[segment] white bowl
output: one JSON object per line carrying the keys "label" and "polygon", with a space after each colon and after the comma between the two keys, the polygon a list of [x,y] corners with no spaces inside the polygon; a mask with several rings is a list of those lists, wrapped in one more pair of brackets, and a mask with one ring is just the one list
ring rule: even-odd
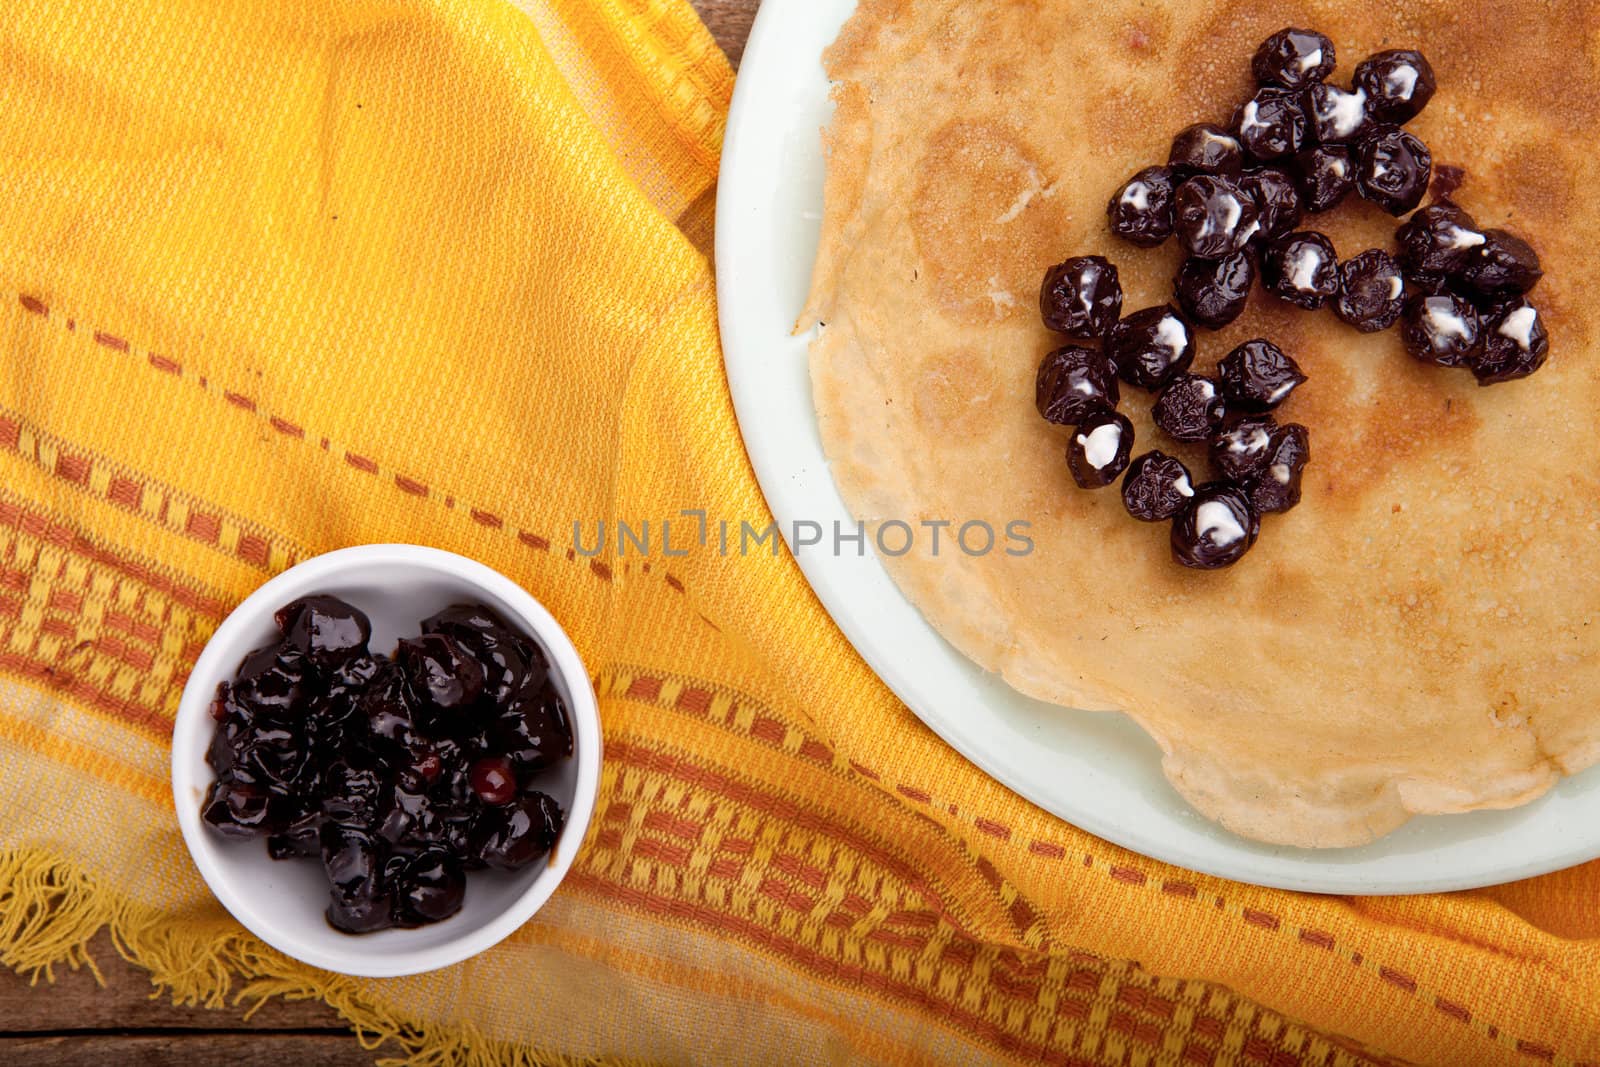
{"label": "white bowl", "polygon": [[[484,565],[447,551],[409,545],[385,544],[347,548],[310,559],[274,577],[249,596],[222,622],[198,659],[183,694],[174,729],[172,763],[174,797],[183,837],[204,879],[228,911],[256,936],[289,956],[328,970],[364,977],[390,977],[420,973],[457,963],[498,943],[534,915],[556,889],[570,867],[592,816],[598,787],[602,748],[597,702],[587,672],[570,639],[544,607],[514,582]],[[557,800],[568,818],[549,859],[518,872],[470,871],[462,910],[448,920],[415,929],[393,929],[360,935],[341,934],[325,921],[328,886],[319,863],[303,860],[271,861],[262,840],[227,841],[201,823],[201,800],[215,777],[205,759],[215,725],[209,713],[218,683],[232,678],[245,654],[275,639],[274,611],[296,598],[316,593],[338,594],[365,612],[372,622],[372,651],[389,654],[400,637],[417,635],[421,620],[452,603],[482,602],[537,640],[550,662],[552,678],[569,711],[574,740],[574,755],[544,771],[536,786]]]}

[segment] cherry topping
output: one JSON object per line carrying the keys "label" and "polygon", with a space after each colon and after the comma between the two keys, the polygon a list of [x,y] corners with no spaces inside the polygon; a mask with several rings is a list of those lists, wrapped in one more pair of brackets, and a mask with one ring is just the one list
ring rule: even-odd
{"label": "cherry topping", "polygon": [[1519,296],[1531,290],[1544,275],[1537,253],[1522,239],[1502,229],[1490,229],[1483,232],[1484,242],[1467,258],[1462,271],[1462,278],[1467,288],[1482,297],[1496,299]]}
{"label": "cherry topping", "polygon": [[539,646],[481,605],[454,605],[423,622],[424,635],[402,641],[394,659],[369,654],[370,626],[361,612],[336,597],[314,595],[279,611],[280,640],[246,656],[233,680],[219,684],[211,712],[217,724],[205,757],[216,776],[201,805],[202,820],[217,833],[232,838],[263,838],[272,859],[319,858],[330,885],[327,921],[350,934],[437,921],[459,911],[465,891],[464,871],[489,866],[514,867],[547,852],[565,817],[553,800],[523,786],[525,778],[572,752],[573,731]]}
{"label": "cherry topping", "polygon": [[1411,301],[1405,311],[1402,326],[1402,334],[1407,350],[1414,358],[1442,366],[1459,366],[1468,363],[1480,348],[1480,323],[1478,313],[1471,303],[1461,296],[1449,292],[1434,296],[1422,296]]}
{"label": "cherry topping", "polygon": [[1209,259],[1219,259],[1243,248],[1258,230],[1258,209],[1254,198],[1226,178],[1202,174],[1186,181],[1178,188],[1175,198],[1175,232],[1188,255]]}
{"label": "cherry topping", "polygon": [[1336,53],[1332,41],[1322,33],[1312,30],[1287,27],[1273,34],[1259,46],[1252,60],[1252,72],[1259,83],[1289,89],[1300,89],[1326,78],[1335,69]]}
{"label": "cherry topping", "polygon": [[1196,352],[1193,331],[1169,304],[1143,309],[1128,316],[1112,328],[1106,343],[1106,353],[1122,380],[1144,389],[1160,389],[1189,368]]}
{"label": "cherry topping", "polygon": [[1422,53],[1414,50],[1396,49],[1377,53],[1362,61],[1355,69],[1352,83],[1366,94],[1368,111],[1380,122],[1404,124],[1421,112],[1434,95],[1437,85],[1433,69]]}
{"label": "cherry topping", "polygon": [[1411,133],[1394,126],[1378,126],[1361,139],[1357,153],[1356,182],[1361,196],[1394,215],[1402,215],[1416,208],[1427,192],[1431,181],[1432,157],[1426,145]]}
{"label": "cherry topping", "polygon": [[1491,385],[1525,377],[1542,367],[1548,356],[1548,335],[1537,309],[1524,300],[1517,300],[1497,312],[1485,325],[1483,349],[1471,363],[1471,368],[1480,385]]}
{"label": "cherry topping", "polygon": [[1338,259],[1331,240],[1317,231],[1301,231],[1282,237],[1267,247],[1262,258],[1262,276],[1266,288],[1276,296],[1303,309],[1314,310],[1338,293],[1339,280]]}
{"label": "cherry topping", "polygon": [[1240,344],[1219,363],[1218,372],[1223,392],[1230,410],[1265,412],[1278,406],[1300,385],[1307,380],[1294,360],[1275,345],[1262,337]]}
{"label": "cherry topping", "polygon": [[1146,522],[1164,521],[1176,515],[1194,494],[1190,473],[1181,461],[1158,451],[1150,451],[1132,460],[1123,482],[1122,495],[1125,508],[1134,519]]}
{"label": "cherry topping", "polygon": [[1113,234],[1137,245],[1148,247],[1159,245],[1171,235],[1174,227],[1173,198],[1176,183],[1170,167],[1147,167],[1133,175],[1113,196],[1107,205],[1108,223]]}
{"label": "cherry topping", "polygon": [[1329,210],[1338,204],[1355,188],[1356,170],[1348,147],[1341,145],[1323,145],[1300,152],[1294,159],[1295,171],[1298,177],[1300,195],[1304,209],[1312,214]]}
{"label": "cherry topping", "polygon": [[1175,280],[1174,290],[1180,307],[1189,320],[1213,330],[1220,329],[1238,317],[1244,311],[1256,274],[1255,264],[1247,253],[1241,250],[1217,261],[1192,257],[1184,261]]}
{"label": "cherry topping", "polygon": [[1224,128],[1211,124],[1202,123],[1192,125],[1179,132],[1173,140],[1169,154],[1168,167],[1191,174],[1236,175],[1242,170],[1243,151],[1239,141]]}
{"label": "cherry topping", "polygon": [[1101,411],[1092,414],[1077,426],[1069,440],[1067,454],[1069,469],[1078,487],[1088,489],[1101,488],[1116,480],[1127,467],[1134,440],[1134,427],[1129,419],[1117,412]]}
{"label": "cherry topping", "polygon": [[1300,96],[1287,90],[1268,87],[1260,90],[1236,110],[1232,127],[1243,149],[1257,161],[1270,161],[1299,151],[1306,136],[1307,122]]}
{"label": "cherry topping", "polygon": [[1442,200],[1419,210],[1397,229],[1396,237],[1401,249],[1398,258],[1409,274],[1457,275],[1486,240],[1484,233],[1478,230],[1470,215],[1449,200]]}
{"label": "cherry topping", "polygon": [[1177,441],[1192,442],[1206,441],[1222,427],[1225,415],[1225,404],[1221,390],[1216,382],[1209,378],[1185,374],[1174,379],[1160,394],[1152,409],[1152,417],[1157,427]]}
{"label": "cherry topping", "polygon": [[1333,305],[1336,316],[1365,334],[1390,328],[1398,319],[1404,306],[1404,280],[1400,266],[1388,253],[1380,249],[1370,249],[1351,258],[1339,266],[1339,291]]}
{"label": "cherry topping", "polygon": [[1266,167],[1243,174],[1238,183],[1240,189],[1251,195],[1258,208],[1258,230],[1254,239],[1258,241],[1268,241],[1284,235],[1297,225],[1303,212],[1300,196],[1293,179],[1287,171],[1276,167]]}
{"label": "cherry topping", "polygon": [[1123,296],[1116,267],[1100,255],[1071,258],[1053,267],[1047,272],[1041,288],[1040,303],[1042,319],[1048,328],[1075,338],[1086,339],[1101,337],[1119,318]]}
{"label": "cherry topping", "polygon": [[1244,490],[1225,482],[1211,482],[1196,488],[1195,494],[1173,521],[1170,540],[1173,560],[1189,568],[1207,570],[1223,568],[1236,563],[1253,546],[1259,533],[1260,519]]}
{"label": "cherry topping", "polygon": [[1305,109],[1311,125],[1311,140],[1326,145],[1358,141],[1372,124],[1367,109],[1367,95],[1360,87],[1350,91],[1319,81],[1305,90]]}
{"label": "cherry topping", "polygon": [[1080,346],[1069,346],[1049,353],[1041,363],[1036,379],[1036,408],[1047,421],[1060,425],[1075,425],[1095,411],[1115,408],[1120,398],[1116,370],[1105,355],[1098,351]]}

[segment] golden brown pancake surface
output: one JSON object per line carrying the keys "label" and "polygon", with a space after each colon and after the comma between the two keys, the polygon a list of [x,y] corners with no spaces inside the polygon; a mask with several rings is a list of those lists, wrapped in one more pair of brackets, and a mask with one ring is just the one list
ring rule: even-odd
{"label": "golden brown pancake surface", "polygon": [[[865,0],[825,59],[836,85],[823,235],[806,323],[827,323],[811,354],[814,395],[824,445],[843,496],[861,519],[1029,520],[1035,549],[1025,557],[917,551],[884,561],[904,592],[954,646],[1028,695],[1069,706],[1129,711],[1162,745],[1166,775],[1198,809],[1247,837],[1305,846],[1360,845],[1413,815],[1522,804],[1600,758],[1600,360],[1594,357],[1600,298],[1600,9],[1580,3],[1241,3]],[[1037,288],[1047,267],[1071,255],[1106,254],[1120,267],[1125,313],[1170,300],[1178,248],[1140,249],[1109,236],[1104,204],[1134,170],[1164,161],[1172,134],[1194,121],[1224,122],[1252,90],[1249,60],[1258,42],[1285,24],[1317,28],[1336,42],[1340,85],[1364,56],[1384,48],[1420,48],[1438,73],[1439,92],[1408,128],[1467,176],[1454,198],[1484,226],[1507,226],[1538,248],[1547,275],[1531,295],[1551,333],[1550,363],[1527,380],[1479,389],[1468,372],[1421,366],[1404,353],[1398,329],[1363,336],[1325,310],[1305,313],[1256,290],[1245,315],[1221,332],[1198,331],[1196,372],[1207,373],[1238,342],[1264,335],[1295,357],[1310,378],[1276,414],[1309,427],[1312,455],[1299,508],[1264,518],[1260,542],[1235,568],[1198,574],[1170,561],[1167,525],[1134,522],[1113,487],[1091,493],[1074,487],[1063,459],[1069,430],[1042,422],[1032,404],[1040,357],[1064,341],[1039,324]],[[1397,220],[1355,197],[1301,223],[1331,236],[1342,258],[1392,243]],[[1160,447],[1204,477],[1203,454],[1159,435],[1148,420],[1151,395],[1124,384],[1122,407],[1138,428],[1134,454]]]}

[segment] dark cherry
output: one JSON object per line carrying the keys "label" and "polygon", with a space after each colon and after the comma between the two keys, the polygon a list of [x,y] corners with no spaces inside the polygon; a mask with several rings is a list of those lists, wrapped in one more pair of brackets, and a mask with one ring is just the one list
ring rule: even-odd
{"label": "dark cherry", "polygon": [[537,690],[525,690],[517,695],[491,727],[491,739],[522,774],[545,766],[572,754],[573,739],[564,703],[549,681]]}
{"label": "dark cherry", "polygon": [[1356,182],[1359,195],[1395,216],[1402,215],[1415,209],[1428,191],[1431,179],[1432,157],[1426,145],[1412,134],[1398,127],[1386,125],[1374,127],[1359,143],[1356,159]]}
{"label": "dark cherry", "polygon": [[244,838],[256,837],[272,829],[269,795],[265,789],[246,784],[224,782],[219,779],[210,786],[202,806],[202,820],[224,836]]}
{"label": "dark cherry", "polygon": [[485,809],[474,823],[469,836],[469,847],[477,860],[488,867],[503,870],[519,870],[546,855],[559,835],[564,816],[558,804],[545,794],[533,790],[511,805]]}
{"label": "dark cherry", "polygon": [[267,842],[268,854],[274,860],[297,858],[317,858],[320,853],[320,832],[322,817],[319,810],[312,810],[303,813],[288,824],[282,831],[270,837]]}
{"label": "dark cherry", "polygon": [[1314,30],[1286,27],[1273,34],[1259,46],[1252,59],[1252,72],[1259,83],[1289,89],[1300,89],[1326,78],[1335,69],[1336,53],[1332,41],[1326,36]]}
{"label": "dark cherry", "polygon": [[1132,385],[1149,390],[1160,389],[1189,368],[1195,355],[1195,342],[1192,330],[1171,305],[1161,305],[1140,310],[1126,317],[1113,327],[1106,341],[1106,353],[1122,380]]}
{"label": "dark cherry", "polygon": [[286,722],[302,716],[306,708],[304,689],[306,666],[304,658],[295,650],[282,646],[268,646],[247,654],[231,684],[229,698],[234,705],[253,718],[263,718]]}
{"label": "dark cherry", "polygon": [[1277,407],[1300,385],[1307,380],[1294,360],[1269,341],[1258,337],[1237,346],[1218,365],[1218,376],[1228,410],[1261,413]]}
{"label": "dark cherry", "polygon": [[1309,310],[1319,308],[1338,293],[1340,280],[1338,257],[1330,239],[1317,231],[1300,231],[1283,236],[1266,247],[1262,257],[1261,272],[1265,287],[1276,296],[1298,307]]}
{"label": "dark cherry", "polygon": [[465,643],[470,643],[474,638],[507,639],[514,637],[505,621],[497,614],[482,604],[458,603],[449,606],[421,621],[420,628],[421,633],[445,633]]}
{"label": "dark cherry", "polygon": [[1485,234],[1479,230],[1469,214],[1448,200],[1441,200],[1417,211],[1396,230],[1396,238],[1400,246],[1399,259],[1408,274],[1459,275],[1466,266],[1468,261],[1486,241]]}
{"label": "dark cherry", "polygon": [[1243,169],[1243,150],[1238,140],[1222,127],[1207,123],[1198,123],[1185,128],[1174,137],[1169,153],[1168,166],[1177,171],[1189,174],[1236,175]]}
{"label": "dark cherry", "polygon": [[1287,171],[1276,167],[1266,167],[1243,174],[1238,183],[1239,187],[1253,198],[1258,210],[1258,229],[1254,239],[1258,241],[1269,241],[1290,232],[1298,224],[1303,212],[1300,195],[1293,178]]}
{"label": "dark cherry", "polygon": [[375,827],[381,818],[384,799],[385,784],[376,766],[367,764],[362,753],[351,753],[348,757],[332,764],[324,776],[321,809],[324,817],[333,822],[369,828]]}
{"label": "dark cherry", "polygon": [[382,842],[361,829],[329,823],[324,825],[321,836],[321,849],[324,869],[331,888],[327,919],[335,928],[352,933],[368,932],[393,925],[393,900],[383,883],[383,872],[386,856],[382,850]]}
{"label": "dark cherry", "polygon": [[517,781],[515,771],[510,760],[502,756],[486,756],[475,761],[470,767],[469,778],[473,792],[487,805],[503,805],[511,802],[517,796]]}
{"label": "dark cherry", "polygon": [[1460,275],[1467,289],[1483,298],[1498,299],[1520,296],[1531,290],[1543,276],[1538,254],[1522,239],[1502,229],[1490,229],[1483,232],[1485,240],[1466,260]]}
{"label": "dark cherry", "polygon": [[1453,291],[1452,279],[1445,274],[1404,270],[1405,298],[1407,302],[1416,297],[1442,295]]}
{"label": "dark cherry", "polygon": [[1361,138],[1371,126],[1371,117],[1366,109],[1367,95],[1362,89],[1346,90],[1321,81],[1308,87],[1304,94],[1304,107],[1310,126],[1310,141],[1326,145],[1355,142]]}
{"label": "dark cherry", "polygon": [[1278,513],[1290,510],[1299,503],[1302,493],[1302,471],[1310,459],[1308,430],[1300,424],[1287,424],[1276,429],[1272,436],[1266,459],[1252,480],[1244,486],[1253,508],[1258,514]]}
{"label": "dark cherry", "polygon": [[1220,260],[1209,260],[1193,257],[1185,260],[1179,269],[1174,288],[1178,303],[1188,320],[1213,330],[1221,328],[1236,319],[1243,311],[1255,278],[1255,265],[1246,251],[1240,251]]}
{"label": "dark cherry", "polygon": [[1138,246],[1151,247],[1161,244],[1172,234],[1174,226],[1173,199],[1176,183],[1171,168],[1152,166],[1140,170],[1119,188],[1108,203],[1107,212],[1110,229],[1113,234]]}
{"label": "dark cherry", "polygon": [[1399,264],[1386,252],[1380,249],[1369,249],[1347,260],[1339,268],[1339,292],[1333,304],[1334,312],[1342,321],[1365,333],[1376,332],[1389,328],[1398,320],[1404,305],[1404,278]]}
{"label": "dark cherry", "polygon": [[548,672],[548,661],[536,644],[513,631],[499,616],[481,605],[454,605],[422,622],[422,633],[443,633],[453,638],[472,654],[484,669],[486,696],[496,704],[506,704],[518,690],[541,685]]}
{"label": "dark cherry", "polygon": [[1211,379],[1196,375],[1185,374],[1178,377],[1161,392],[1152,409],[1152,417],[1156,426],[1175,440],[1191,443],[1208,440],[1222,427],[1226,413],[1225,402],[1219,386]]}
{"label": "dark cherry", "polygon": [[1230,420],[1228,427],[1212,439],[1210,446],[1210,456],[1218,471],[1226,478],[1236,483],[1246,483],[1260,472],[1270,455],[1272,440],[1278,428],[1276,421],[1269,415],[1250,415]]}
{"label": "dark cherry", "polygon": [[1300,95],[1287,90],[1269,87],[1260,90],[1236,110],[1232,125],[1236,138],[1249,156],[1260,162],[1272,161],[1299,151],[1305,139],[1307,122]]}
{"label": "dark cherry", "polygon": [[1175,232],[1186,254],[1206,259],[1220,259],[1244,248],[1257,229],[1258,208],[1253,198],[1228,178],[1209,175],[1201,175],[1190,179],[1179,186],[1175,195]]}
{"label": "dark cherry", "polygon": [[[463,870],[515,864],[548,850],[564,818],[553,800],[522,788],[525,777],[573,752],[571,725],[538,645],[482,605],[454,605],[423,622],[424,636],[401,643],[396,660],[366,652],[371,629],[359,611],[335,597],[315,596],[287,605],[277,615],[284,640],[246,656],[233,680],[219,684],[211,712],[216,723],[206,759],[216,776],[201,806],[202,819],[221,835],[239,838],[264,837],[271,858],[321,857],[331,889],[327,920],[338,929],[353,933],[437,921],[459,910],[465,889]],[[486,811],[507,813],[484,822]]]}
{"label": "dark cherry", "polygon": [[412,745],[417,731],[413,716],[418,701],[411,689],[406,676],[398,664],[386,659],[378,668],[368,686],[358,699],[361,712],[366,718],[371,736],[376,739],[408,747]]}
{"label": "dark cherry", "polygon": [[1435,296],[1421,296],[1409,301],[1402,320],[1402,336],[1408,352],[1416,359],[1442,366],[1458,366],[1468,364],[1479,350],[1481,343],[1481,327],[1478,314],[1472,303],[1458,294],[1448,292]]}
{"label": "dark cherry", "polygon": [[1158,451],[1150,451],[1134,459],[1129,466],[1122,488],[1124,507],[1133,518],[1146,522],[1164,521],[1173,518],[1195,494],[1190,474],[1182,461]]}
{"label": "dark cherry", "polygon": [[1075,425],[1095,411],[1114,409],[1120,399],[1116,371],[1107,356],[1099,351],[1077,346],[1068,346],[1049,353],[1041,363],[1036,378],[1036,407],[1047,421],[1060,425]]}
{"label": "dark cherry", "polygon": [[1485,324],[1482,350],[1471,363],[1471,368],[1480,385],[1490,385],[1526,377],[1542,367],[1548,356],[1548,335],[1536,307],[1523,300],[1519,300],[1501,309]]}
{"label": "dark cherry", "polygon": [[321,667],[331,667],[353,656],[366,652],[371,633],[370,622],[365,614],[339,598],[327,595],[314,595],[294,601],[276,612],[275,619],[287,645]]}
{"label": "dark cherry", "polygon": [[386,840],[396,844],[411,840],[431,840],[437,838],[439,831],[439,815],[429,797],[429,781],[414,766],[400,769],[394,774],[384,797],[377,828],[378,834]]}
{"label": "dark cherry", "polygon": [[235,780],[253,783],[262,787],[283,792],[294,792],[312,770],[303,736],[288,728],[256,723],[248,737],[242,740],[234,752],[230,773]]}
{"label": "dark cherry", "polygon": [[1307,212],[1318,213],[1329,210],[1341,202],[1355,187],[1355,165],[1349,149],[1342,145],[1323,145],[1299,153],[1294,161],[1302,205]]}
{"label": "dark cherry", "polygon": [[428,847],[409,859],[396,878],[395,898],[399,921],[404,925],[418,925],[441,921],[457,913],[464,902],[466,882],[460,861],[446,847]]}
{"label": "dark cherry", "polygon": [[1189,568],[1207,570],[1223,568],[1236,563],[1254,544],[1259,533],[1260,520],[1245,491],[1239,487],[1225,482],[1212,482],[1197,487],[1193,496],[1174,520],[1171,532],[1171,550],[1174,561]]}
{"label": "dark cherry", "polygon": [[1100,338],[1119,318],[1123,296],[1116,267],[1100,255],[1071,258],[1048,269],[1041,287],[1040,304],[1042,319],[1047,328],[1081,339]]}
{"label": "dark cherry", "polygon": [[1099,411],[1090,415],[1076,427],[1069,440],[1066,452],[1068,466],[1074,480],[1080,488],[1089,489],[1101,488],[1116,480],[1127,467],[1134,441],[1134,427],[1127,417],[1115,411]]}
{"label": "dark cherry", "polygon": [[465,715],[478,703],[484,692],[485,678],[482,666],[454,639],[443,634],[424,634],[414,638],[402,639],[397,646],[396,658],[412,691],[419,699],[413,714],[418,724],[431,734],[454,732],[473,721]]}
{"label": "dark cherry", "polygon": [[1377,121],[1398,124],[1407,122],[1421,112],[1434,95],[1437,85],[1435,74],[1428,61],[1421,52],[1407,49],[1396,49],[1379,52],[1362,61],[1355,69],[1352,83],[1366,94],[1368,111]]}

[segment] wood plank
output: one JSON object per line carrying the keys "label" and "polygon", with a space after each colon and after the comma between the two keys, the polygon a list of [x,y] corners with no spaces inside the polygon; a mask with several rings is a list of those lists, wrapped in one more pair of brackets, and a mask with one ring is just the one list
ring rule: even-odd
{"label": "wood plank", "polygon": [[191,1035],[123,1035],[109,1034],[0,1038],[0,1061],[11,1067],[78,1067],[89,1064],[123,1067],[165,1067],[181,1063],[226,1064],[230,1067],[280,1067],[284,1064],[313,1064],[322,1067],[370,1067],[374,1059],[349,1035],[252,1033],[209,1035],[203,1038]]}
{"label": "wood plank", "polygon": [[760,0],[691,0],[692,4],[737,70],[755,14]]}
{"label": "wood plank", "polygon": [[117,956],[104,932],[91,943],[92,954],[106,981],[105,988],[98,986],[87,968],[74,972],[58,967],[54,985],[41,981],[34,986],[9,970],[0,967],[0,1034],[11,1035],[105,1029],[282,1030],[348,1032],[338,1014],[320,1000],[286,1001],[280,998],[267,1002],[246,1022],[243,1007],[215,1010],[175,1006],[165,997],[150,999],[153,989],[147,973]]}

